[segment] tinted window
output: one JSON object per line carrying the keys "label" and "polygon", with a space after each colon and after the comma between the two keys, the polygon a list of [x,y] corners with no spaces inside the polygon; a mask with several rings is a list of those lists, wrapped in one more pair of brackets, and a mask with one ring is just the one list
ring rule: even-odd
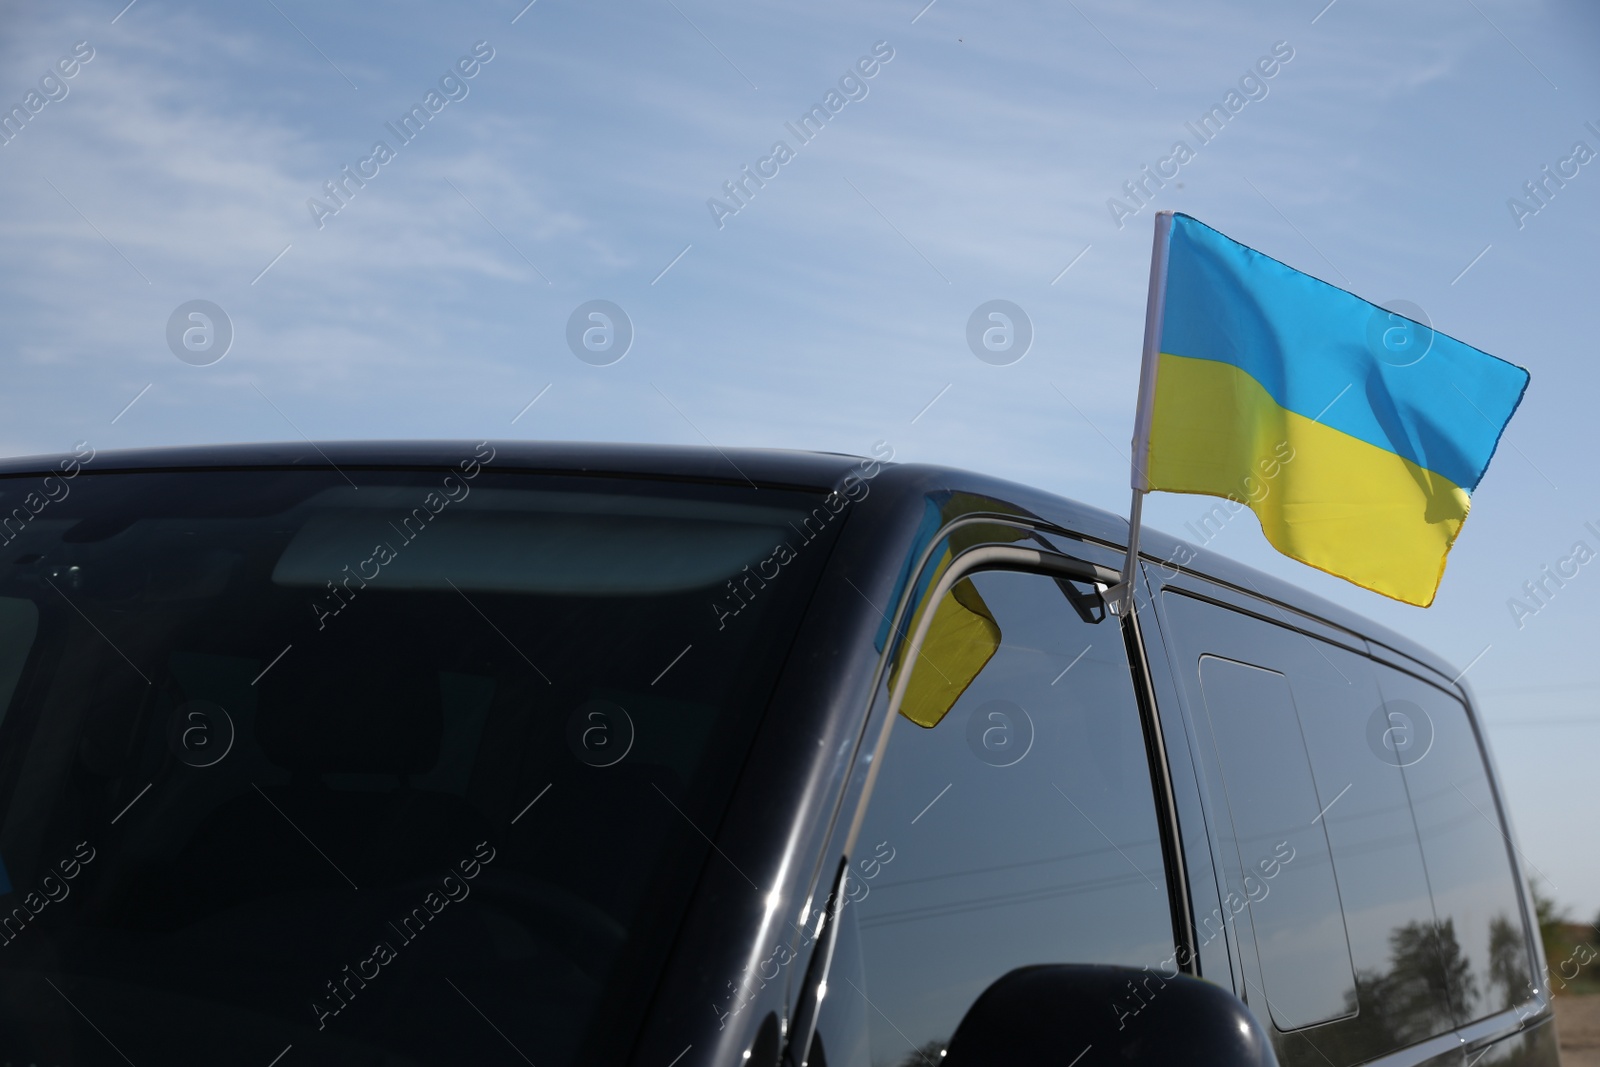
{"label": "tinted window", "polygon": [[[828,998],[864,998],[873,1065],[933,1062],[974,999],[993,981],[1017,966],[1050,962],[1097,962],[1157,966],[1173,956],[1172,923],[1146,750],[1124,645],[1115,620],[1086,623],[1054,580],[1020,573],[983,573],[973,578],[966,603],[985,605],[999,634],[998,647],[948,713],[929,729],[905,718],[895,720],[854,858],[857,902],[846,907],[844,923],[859,931],[861,966],[857,991],[836,980]],[[915,669],[957,676],[951,661],[931,657]]]}
{"label": "tinted window", "polygon": [[[1172,592],[1163,597],[1163,616],[1191,701],[1204,708],[1213,689],[1208,653],[1256,664],[1276,672],[1283,681],[1256,680],[1262,698],[1276,688],[1275,703],[1291,698],[1303,743],[1279,722],[1287,755],[1270,767],[1261,726],[1232,731],[1230,743],[1204,761],[1213,811],[1230,813],[1212,820],[1227,880],[1252,863],[1247,850],[1235,853],[1234,779],[1260,776],[1269,780],[1309,761],[1317,806],[1296,819],[1312,844],[1285,866],[1262,904],[1247,904],[1238,920],[1241,939],[1275,902],[1287,909],[1299,887],[1294,880],[1302,860],[1330,854],[1339,907],[1308,916],[1304,926],[1280,925],[1276,941],[1286,954],[1276,960],[1268,947],[1260,953],[1264,980],[1246,966],[1246,999],[1259,1006],[1265,995],[1274,1023],[1306,988],[1336,1021],[1279,1037],[1279,1058],[1287,1064],[1343,1063],[1372,1058],[1450,1029],[1453,1019],[1433,941],[1433,909],[1404,777],[1385,742],[1375,666],[1370,659],[1304,633]],[[1275,786],[1266,810],[1275,814],[1303,784]],[[1327,869],[1321,859],[1306,866],[1322,882]],[[1301,954],[1323,961],[1319,967],[1292,965]],[[1215,935],[1215,917],[1202,920],[1202,938]],[[1326,881],[1313,899],[1326,909]],[[1317,830],[1326,835],[1327,846],[1316,844]],[[1279,902],[1276,881],[1287,891]],[[1230,761],[1242,766],[1224,774]],[[1326,979],[1337,974],[1343,987]]]}
{"label": "tinted window", "polygon": [[1285,675],[1261,667],[1208,655],[1199,660],[1199,676],[1222,773],[1224,791],[1240,862],[1230,873],[1231,891],[1246,898],[1267,1001],[1273,1022],[1282,1030],[1292,1030],[1341,1016],[1350,1010],[1346,996],[1353,984],[1350,957],[1326,834],[1320,824],[1322,801],[1314,783],[1294,701]]}
{"label": "tinted window", "polygon": [[31,600],[11,597],[0,597],[0,725],[11,701],[34,641],[38,624],[38,609]]}
{"label": "tinted window", "polygon": [[0,698],[15,690],[0,726],[0,1062],[135,1063],[270,1063],[293,1044],[284,1064],[611,1063],[624,1051],[710,847],[695,826],[715,826],[838,519],[811,497],[781,491],[498,475],[479,458],[448,472],[262,472],[87,476],[0,551]]}
{"label": "tinted window", "polygon": [[1379,665],[1379,681],[1387,713],[1396,730],[1409,731],[1401,761],[1422,843],[1437,921],[1430,941],[1446,974],[1452,1005],[1463,1023],[1512,1007],[1531,995],[1528,945],[1508,847],[1481,752],[1461,701],[1403,672]]}
{"label": "tinted window", "polygon": [[[1357,984],[1359,1016],[1305,1036],[1329,1056],[1351,1060],[1373,1057],[1450,1030],[1453,1020],[1443,988],[1443,972],[1427,941],[1433,922],[1432,902],[1405,783],[1392,746],[1406,743],[1382,724],[1375,666],[1370,659],[1310,638],[1293,638],[1283,649],[1290,654],[1288,670],[1317,783],[1327,809],[1321,820],[1331,844]],[[1303,1049],[1305,1063],[1325,1063],[1315,1050]]]}

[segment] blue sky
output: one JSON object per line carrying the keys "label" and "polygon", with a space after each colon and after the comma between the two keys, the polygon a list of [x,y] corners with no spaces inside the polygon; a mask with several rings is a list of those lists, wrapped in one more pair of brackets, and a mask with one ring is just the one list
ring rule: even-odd
{"label": "blue sky", "polygon": [[[1600,861],[1590,812],[1599,689],[1600,561],[1585,566],[1533,615],[1515,619],[1508,602],[1582,541],[1600,553],[1600,477],[1595,464],[1592,304],[1600,161],[1586,165],[1520,226],[1506,202],[1584,141],[1600,152],[1599,15],[1576,0],[1152,4],[1110,0],[1000,6],[956,0],[715,6],[701,0],[359,5],[273,0],[238,4],[61,0],[10,6],[0,38],[0,103],[9,109],[82,40],[95,54],[0,152],[1,449],[6,453],[291,438],[514,437],[760,445],[863,452],[885,439],[899,458],[974,467],[1123,512],[1153,211],[1186,210],[1244,243],[1376,301],[1407,299],[1444,331],[1532,370],[1532,388],[1485,480],[1432,609],[1392,603],[1275,555],[1248,514],[1233,519],[1210,546],[1377,618],[1471,669],[1527,858],[1584,919],[1600,911]],[[1031,351],[1009,367],[980,362],[966,346],[967,315],[991,298],[1021,305],[1036,329]],[[577,360],[565,343],[568,315],[593,298],[622,306],[636,333],[627,357],[606,367]],[[195,298],[221,305],[236,333],[226,358],[203,368],[177,360],[165,343],[168,316]],[[407,145],[386,130],[482,40],[494,55]],[[1207,145],[1186,130],[1281,41],[1294,55]],[[880,41],[894,53],[809,144],[787,131]],[[1182,138],[1196,156],[1120,229],[1106,202]],[[320,230],[306,202],[382,138],[396,153]],[[720,228],[706,202],[781,139],[795,155]],[[1159,494],[1145,508],[1149,524],[1180,534],[1210,503]]]}

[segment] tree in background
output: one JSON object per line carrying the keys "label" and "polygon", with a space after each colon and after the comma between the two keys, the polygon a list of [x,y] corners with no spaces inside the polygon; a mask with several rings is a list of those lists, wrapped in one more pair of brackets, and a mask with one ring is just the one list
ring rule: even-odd
{"label": "tree in background", "polygon": [[1572,921],[1567,911],[1542,893],[1538,884],[1531,887],[1548,969],[1547,980],[1551,989],[1559,993],[1584,995],[1600,992],[1600,916],[1593,925]]}
{"label": "tree in background", "polygon": [[945,1052],[947,1041],[934,1039],[924,1043],[921,1047],[915,1049],[900,1061],[899,1067],[937,1067],[942,1062]]}
{"label": "tree in background", "polygon": [[1542,892],[1538,881],[1531,881],[1530,885],[1542,942],[1547,963],[1551,965],[1564,958],[1568,950],[1566,933],[1562,928],[1570,922],[1570,916],[1553,899]]}
{"label": "tree in background", "polygon": [[[1589,944],[1600,950],[1600,913],[1597,913],[1596,919],[1591,925],[1589,933]],[[1596,959],[1590,963],[1587,974],[1593,980],[1600,983],[1600,959]]]}

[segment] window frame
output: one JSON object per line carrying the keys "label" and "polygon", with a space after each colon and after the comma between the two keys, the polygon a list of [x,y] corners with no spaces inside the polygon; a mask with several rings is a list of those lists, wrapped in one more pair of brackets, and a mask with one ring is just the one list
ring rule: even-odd
{"label": "window frame", "polygon": [[[1006,571],[1092,583],[1101,596],[1118,581],[1121,552],[1087,542],[1071,532],[1042,520],[994,511],[972,511],[943,523],[919,548],[900,595],[886,619],[890,636],[878,656],[860,740],[842,787],[828,843],[818,862],[820,876],[805,903],[809,927],[842,896],[843,881],[852,862],[892,727],[912,671],[902,671],[892,692],[886,687],[890,667],[899,654],[914,660],[934,616],[927,611],[913,632],[908,629],[926,577],[929,603],[934,603],[962,579],[985,571]],[[1154,697],[1152,675],[1137,612],[1120,618],[1108,609],[1106,621],[1117,625],[1124,643],[1148,763],[1175,946],[1182,973],[1198,975],[1192,901],[1177,798],[1169,768],[1169,749]],[[828,981],[839,923],[826,921],[803,969],[786,993],[791,1022],[786,1063],[805,1067],[819,1021],[820,1001],[814,993]],[[935,557],[954,531],[985,525],[1023,533],[1038,547],[1022,547],[1014,539],[973,545],[940,564]],[[1054,540],[1067,539],[1074,555],[1060,549]]]}

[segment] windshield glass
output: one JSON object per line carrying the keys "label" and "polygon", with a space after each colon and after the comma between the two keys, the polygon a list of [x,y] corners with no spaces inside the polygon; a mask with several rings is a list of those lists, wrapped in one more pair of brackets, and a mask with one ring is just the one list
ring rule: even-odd
{"label": "windshield glass", "polygon": [[142,473],[0,479],[0,516],[27,515],[0,528],[0,1063],[269,1063],[292,1047],[283,1064],[614,1063],[626,1050],[694,884],[830,539],[841,524],[819,495],[695,484],[491,473],[484,448],[449,470]]}

